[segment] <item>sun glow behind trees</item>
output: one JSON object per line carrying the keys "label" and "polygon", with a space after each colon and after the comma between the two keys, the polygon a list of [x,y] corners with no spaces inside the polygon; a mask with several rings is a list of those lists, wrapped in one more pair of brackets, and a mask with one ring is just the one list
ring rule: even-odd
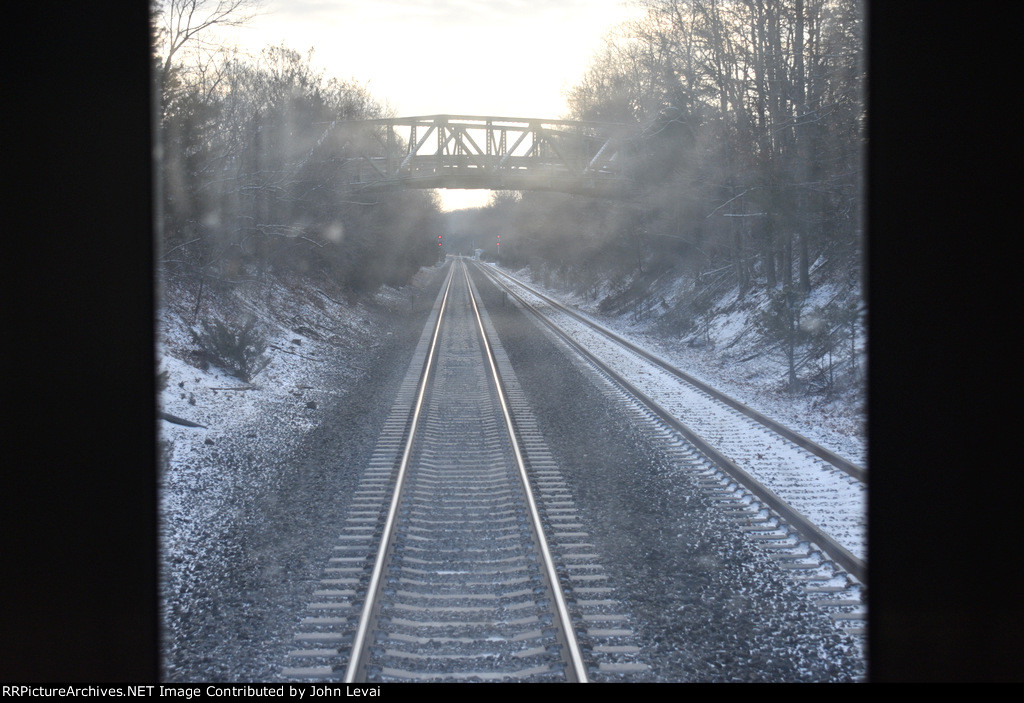
{"label": "sun glow behind trees", "polygon": [[605,33],[619,22],[638,13],[638,9],[619,0],[478,0],[474,2],[390,0],[296,3],[280,0],[264,2],[262,12],[243,28],[223,32],[225,39],[251,52],[282,42],[302,52],[314,47],[314,63],[324,67],[328,75],[360,82],[398,115],[477,114],[555,119],[565,112],[564,93],[581,78],[593,53],[600,49]]}
{"label": "sun glow behind trees", "polygon": [[[281,0],[264,2],[260,13],[244,26],[215,33],[219,42],[256,54],[265,46],[283,44],[303,52],[313,47],[312,62],[331,76],[361,84],[395,115],[472,114],[555,119],[566,114],[565,94],[581,79],[593,54],[601,48],[606,33],[618,23],[641,12],[638,6],[618,0],[499,0],[414,2],[409,0],[318,2],[297,3]],[[441,207],[445,210],[485,206],[490,200],[489,190],[438,190]]]}

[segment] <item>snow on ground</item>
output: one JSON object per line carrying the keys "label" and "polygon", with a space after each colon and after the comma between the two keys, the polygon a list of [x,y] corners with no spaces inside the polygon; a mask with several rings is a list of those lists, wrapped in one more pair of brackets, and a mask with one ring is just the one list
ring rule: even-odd
{"label": "snow on ground", "polygon": [[[214,366],[202,371],[192,353],[196,346],[189,334],[191,311],[186,308],[196,297],[180,289],[167,291],[168,306],[158,313],[157,370],[169,372],[167,387],[159,396],[159,410],[207,426],[207,430],[161,422],[161,438],[172,443],[172,467],[188,461],[200,447],[250,424],[262,424],[269,406],[281,406],[275,421],[299,432],[315,426],[316,416],[307,405],[332,392],[321,380],[327,368],[337,369],[336,356],[341,335],[367,335],[366,312],[323,297],[297,287],[290,289],[274,282],[215,297],[215,305],[221,318],[255,313],[267,332],[269,364],[249,384]],[[211,301],[205,301],[199,319],[207,319]],[[354,373],[357,369],[349,363],[342,372]]]}
{"label": "snow on ground", "polygon": [[[197,367],[189,328],[200,329],[190,324],[195,294],[179,282],[167,281],[167,305],[158,312],[157,369],[169,371],[167,387],[159,396],[159,410],[209,427],[203,431],[163,422],[163,437],[173,443],[177,459],[185,458],[196,444],[265,418],[264,410],[271,401],[284,401],[296,410],[276,419],[303,430],[316,425],[316,416],[300,411],[333,391],[324,385],[326,371],[338,372],[338,356],[342,358],[341,372],[352,374],[360,371],[358,351],[352,351],[353,341],[376,334],[372,315],[364,301],[354,306],[302,285],[298,279],[270,280],[215,297],[216,316],[240,319],[248,313],[256,316],[266,332],[270,362],[249,384],[212,365],[206,371]],[[408,304],[407,294],[385,287],[369,301],[392,308]],[[208,319],[211,305],[209,290],[198,319]]]}
{"label": "snow on ground", "polygon": [[[158,411],[205,426],[197,429],[159,419],[159,435],[162,457],[159,481],[160,549],[167,592],[184,592],[197,559],[196,547],[230,523],[241,493],[274,482],[277,463],[295,449],[320,422],[324,402],[361,371],[362,357],[376,346],[375,338],[385,333],[379,324],[381,307],[393,310],[409,305],[409,292],[385,288],[368,300],[352,305],[302,284],[301,279],[268,277],[263,283],[252,282],[229,290],[212,291],[205,286],[197,320],[217,318],[239,320],[249,313],[256,316],[266,333],[270,362],[249,384],[214,366],[202,370],[192,352],[197,348],[189,333],[197,299],[198,285],[168,277],[163,283],[162,305],[157,314],[156,369],[168,373],[166,388],[158,396]],[[237,447],[245,447],[241,466]]]}
{"label": "snow on ground", "polygon": [[866,492],[863,484],[747,417],[742,415],[618,344],[566,314],[556,310],[520,286],[515,286],[524,297],[576,341],[677,419],[855,555],[862,559],[866,557]]}
{"label": "snow on ground", "polygon": [[[439,282],[440,267],[423,270],[403,289],[386,288],[352,303],[330,288],[297,276],[279,275],[227,285],[199,285],[195,280],[164,275],[158,300],[156,370],[167,374],[166,386],[158,395],[160,454],[158,479],[161,677],[169,681],[262,681],[275,679],[318,574],[344,500],[376,437],[377,412],[388,406],[392,370],[402,365],[412,333],[420,334],[423,315]],[[197,330],[200,322],[221,319],[235,326],[253,314],[266,336],[269,364],[247,383],[214,366],[201,368],[190,329]],[[167,415],[204,426],[189,427],[167,421]]]}
{"label": "snow on ground", "polygon": [[[201,371],[191,353],[195,346],[188,332],[195,311],[198,288],[193,282],[167,279],[158,319],[157,371],[167,371],[167,385],[158,398],[160,411],[206,426],[196,429],[160,420],[160,438],[167,455],[159,481],[162,599],[164,675],[170,680],[188,680],[198,675],[234,679],[245,678],[249,670],[236,662],[222,672],[196,658],[248,621],[213,610],[198,612],[205,598],[219,605],[211,577],[232,567],[215,561],[238,557],[216,549],[233,523],[248,520],[252,507],[239,497],[260,486],[276,486],[281,464],[320,426],[326,401],[361,373],[385,330],[380,309],[408,310],[412,289],[384,289],[371,300],[353,305],[289,278],[271,278],[227,291],[204,291],[198,314],[199,321],[215,315],[238,319],[254,313],[267,331],[269,365],[248,384],[213,366]],[[819,408],[812,418],[796,398],[787,403],[772,391],[759,390],[757,378],[727,379],[739,367],[750,375],[752,367],[655,335],[653,323],[635,324],[627,317],[596,316],[613,329],[756,408],[831,446],[804,427],[820,424],[835,432],[838,420],[847,416],[840,402],[833,423],[821,422],[826,413]],[[237,568],[259,574],[281,566],[242,555]],[[763,377],[778,379],[780,366],[761,361]],[[269,662],[279,643],[265,643],[257,648]],[[804,421],[788,421],[786,412]],[[724,335],[727,324],[712,335]],[[412,283],[418,287],[425,272]],[[265,662],[257,672],[270,670]],[[739,327],[738,317],[728,325]],[[265,624],[265,632],[277,631]]]}
{"label": "snow on ground", "polygon": [[[546,286],[542,277],[525,268],[507,273],[527,282],[551,297],[573,307],[616,333],[711,386],[857,464],[867,469],[866,395],[864,386],[838,393],[832,397],[791,394],[783,389],[787,373],[785,359],[781,354],[764,353],[753,324],[754,315],[766,296],[758,292],[748,293],[742,305],[735,288],[716,304],[716,315],[710,329],[711,345],[702,347],[687,344],[692,335],[667,335],[661,327],[658,314],[636,321],[631,314],[605,315],[598,310],[599,302],[610,290],[588,300],[583,296]],[[807,310],[826,303],[840,292],[832,282],[824,281],[814,287],[805,306]],[[659,292],[670,309],[682,293],[683,285],[678,281]],[[858,353],[863,361],[867,336],[862,327],[858,332]],[[861,362],[860,378],[866,378]]]}

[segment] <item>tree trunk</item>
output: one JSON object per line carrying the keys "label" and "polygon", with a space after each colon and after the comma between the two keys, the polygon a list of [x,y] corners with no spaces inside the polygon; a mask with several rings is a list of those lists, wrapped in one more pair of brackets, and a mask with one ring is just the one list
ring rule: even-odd
{"label": "tree trunk", "polygon": [[196,324],[198,314],[200,309],[205,281],[205,276],[200,267],[200,281],[195,308],[193,314],[192,325]]}
{"label": "tree trunk", "polygon": [[778,282],[775,258],[775,247],[774,234],[771,216],[766,214],[764,217],[759,218],[760,238],[760,250],[765,270],[766,282],[768,288],[775,288]]}
{"label": "tree trunk", "polygon": [[796,327],[794,317],[794,312],[791,308],[789,311],[789,324],[788,347],[788,359],[789,389],[791,392],[796,390],[795,353],[795,347]]}
{"label": "tree trunk", "polygon": [[799,280],[800,290],[805,294],[810,292],[811,286],[809,276],[809,267],[808,236],[806,230],[801,233],[799,243]]}
{"label": "tree trunk", "polygon": [[856,316],[853,316],[850,321],[850,330],[851,352],[850,356],[851,362],[851,368],[853,376],[853,381],[857,382],[859,376],[855,344],[856,340]]}
{"label": "tree trunk", "polygon": [[737,279],[740,297],[744,296],[748,290],[749,286],[749,278],[747,274],[744,258],[742,232],[739,225],[734,225],[735,264],[737,273]]}
{"label": "tree trunk", "polygon": [[782,280],[784,287],[791,288],[793,283],[792,269],[793,249],[793,237],[791,232],[788,228],[783,236],[782,259]]}

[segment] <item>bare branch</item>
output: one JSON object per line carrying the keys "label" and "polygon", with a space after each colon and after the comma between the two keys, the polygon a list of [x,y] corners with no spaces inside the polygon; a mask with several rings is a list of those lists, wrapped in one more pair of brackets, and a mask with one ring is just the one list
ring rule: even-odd
{"label": "bare branch", "polygon": [[164,74],[169,72],[174,55],[193,40],[197,35],[214,26],[227,27],[236,27],[244,25],[256,16],[261,0],[163,0],[161,14],[165,53],[163,67]]}
{"label": "bare branch", "polygon": [[750,190],[748,189],[731,198],[723,203],[708,214],[705,219],[709,218],[719,210],[735,200],[744,196]]}

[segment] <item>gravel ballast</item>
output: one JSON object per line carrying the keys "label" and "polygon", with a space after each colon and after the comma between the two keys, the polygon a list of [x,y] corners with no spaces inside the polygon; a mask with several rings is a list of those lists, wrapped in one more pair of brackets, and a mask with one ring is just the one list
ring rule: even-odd
{"label": "gravel ballast", "polygon": [[864,664],[853,645],[782,570],[747,542],[690,475],[667,464],[654,433],[636,416],[608,402],[608,392],[566,356],[537,325],[477,273],[476,284],[544,434],[576,498],[578,508],[616,588],[616,597],[629,607],[656,679],[664,681],[853,681],[863,677]]}
{"label": "gravel ballast", "polygon": [[[171,682],[256,682],[277,680],[299,621],[322,572],[351,495],[368,460],[408,364],[440,282],[440,268],[422,273],[414,311],[408,293],[396,294],[384,304],[361,306],[360,333],[332,347],[307,342],[299,347],[309,357],[315,348],[322,363],[315,365],[316,375],[299,386],[270,393],[270,379],[255,378],[264,391],[214,392],[192,380],[207,380],[196,368],[174,364],[169,387],[175,393],[181,376],[186,390],[196,384],[196,403],[173,411],[208,424],[206,431],[161,422],[161,436],[173,444],[171,460],[160,477],[160,557],[161,679]],[[222,387],[245,386],[236,379],[227,379]]]}
{"label": "gravel ballast", "polygon": [[[169,459],[160,478],[161,670],[165,681],[276,681],[346,513],[348,502],[366,466],[442,280],[439,268],[422,273],[414,310],[407,293],[395,293],[383,304],[360,307],[360,318],[344,341],[330,345],[315,340],[316,325],[294,323],[275,343],[290,350],[246,391],[213,390],[245,384],[200,371],[165,355],[171,378],[161,406],[165,412],[206,425],[205,430],[161,421],[161,436],[170,443]],[[608,400],[612,394],[478,274],[472,275],[551,451],[556,458],[617,599],[627,608],[652,679],[663,681],[852,681],[862,679],[865,666],[855,647],[811,601],[804,591],[736,529],[690,475],[667,462],[659,439],[638,414]],[[297,381],[282,363],[300,354],[320,360],[303,367],[310,379]]]}

